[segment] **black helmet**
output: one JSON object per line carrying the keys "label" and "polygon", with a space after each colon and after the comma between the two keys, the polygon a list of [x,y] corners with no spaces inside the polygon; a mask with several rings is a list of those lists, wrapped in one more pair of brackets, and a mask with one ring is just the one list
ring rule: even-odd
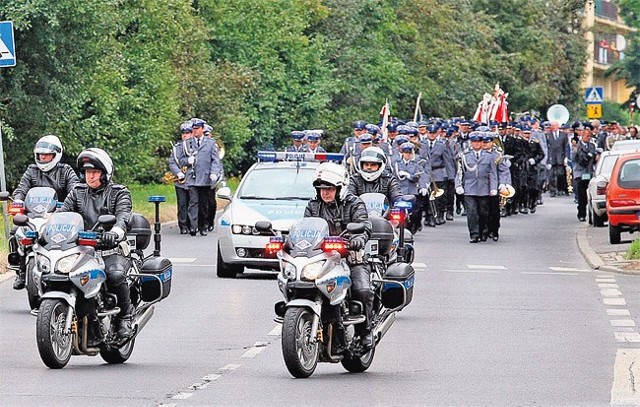
{"label": "black helmet", "polygon": [[77,166],[80,173],[81,180],[85,182],[85,169],[97,169],[102,171],[101,181],[103,185],[111,180],[114,170],[113,162],[107,153],[103,150],[99,148],[89,148],[82,151],[77,158]]}

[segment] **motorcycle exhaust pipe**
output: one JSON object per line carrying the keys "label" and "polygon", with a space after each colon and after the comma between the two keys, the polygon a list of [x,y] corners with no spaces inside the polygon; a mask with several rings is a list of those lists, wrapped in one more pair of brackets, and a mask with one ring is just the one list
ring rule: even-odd
{"label": "motorcycle exhaust pipe", "polygon": [[137,319],[135,323],[136,331],[136,335],[141,331],[148,322],[153,315],[154,313],[155,307],[156,306],[152,305]]}
{"label": "motorcycle exhaust pipe", "polygon": [[376,340],[376,344],[379,342],[388,331],[393,323],[395,322],[396,318],[395,312],[389,315],[384,321],[375,328],[374,333]]}

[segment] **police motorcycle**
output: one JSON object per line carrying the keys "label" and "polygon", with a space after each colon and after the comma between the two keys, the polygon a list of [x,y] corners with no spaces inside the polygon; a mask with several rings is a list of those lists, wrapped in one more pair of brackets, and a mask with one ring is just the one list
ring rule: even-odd
{"label": "police motorcycle", "polygon": [[[57,200],[55,189],[48,187],[34,187],[29,190],[24,201],[15,200],[10,204],[9,214],[14,217],[21,214],[27,216],[34,230],[28,227],[16,227],[10,232],[16,237],[10,241],[10,253],[8,257],[8,264],[14,268],[18,268],[25,271],[25,284],[30,310],[37,310],[40,300],[38,287],[40,275],[34,267],[34,255],[32,250],[36,234],[46,222],[50,214],[55,211],[59,204]],[[0,195],[0,201],[6,201],[11,200],[9,192],[3,191]]]}
{"label": "police motorcycle", "polygon": [[[412,301],[414,273],[412,267],[405,263],[396,263],[386,270],[386,264],[381,262],[371,269],[371,285],[374,292],[374,301],[371,324],[374,337],[374,348],[364,350],[354,326],[366,321],[363,304],[350,298],[349,289],[351,285],[350,269],[345,259],[349,256],[362,256],[362,252],[349,251],[345,234],[358,234],[364,232],[364,224],[349,223],[342,236],[329,236],[329,228],[325,219],[306,217],[292,225],[287,239],[280,235],[271,237],[266,249],[266,255],[276,255],[280,262],[280,272],[277,278],[278,286],[285,299],[275,305],[275,321],[282,324],[281,343],[285,364],[291,375],[297,378],[305,378],[312,375],[319,362],[340,363],[347,371],[357,373],[366,371],[372,363],[377,345],[395,321],[395,314]],[[376,235],[375,229],[370,239],[379,239],[382,252],[390,247],[392,238],[386,234]],[[270,222],[257,222],[255,228],[262,232],[273,232]]]}
{"label": "police motorcycle", "polygon": [[141,215],[133,214],[129,222],[126,241],[121,242],[117,250],[129,260],[130,266],[127,277],[134,312],[132,337],[124,340],[116,335],[115,317],[120,313],[115,294],[107,292],[105,266],[102,256],[108,253],[100,249],[100,238],[117,222],[114,215],[101,215],[92,230],[85,231],[83,218],[80,214],[71,212],[52,213],[39,231],[34,230],[32,222],[24,215],[14,216],[14,225],[31,228],[34,234],[35,267],[41,275],[40,284],[41,301],[36,323],[36,339],[40,356],[45,365],[53,369],[66,367],[72,355],[99,355],[110,364],[124,363],[131,356],[137,336],[153,315],[156,303],[167,297],[171,288],[172,264],[168,259],[160,256],[160,234],[159,205],[166,197],[154,196],[148,199],[155,204],[154,247],[153,253],[145,257],[143,251],[148,247],[152,234],[149,222]]}

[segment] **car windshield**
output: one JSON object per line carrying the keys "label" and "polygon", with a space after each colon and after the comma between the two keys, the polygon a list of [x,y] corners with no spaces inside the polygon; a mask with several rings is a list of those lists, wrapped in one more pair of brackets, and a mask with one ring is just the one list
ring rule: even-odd
{"label": "car windshield", "polygon": [[640,189],[640,159],[632,159],[623,163],[619,173],[619,184],[621,188],[628,189]]}
{"label": "car windshield", "polygon": [[607,155],[602,161],[602,163],[599,168],[599,174],[609,177],[611,175],[613,168],[614,167],[618,157],[617,155]]}
{"label": "car windshield", "polygon": [[315,168],[310,167],[297,169],[293,167],[286,168],[263,168],[255,169],[246,174],[241,187],[238,193],[238,197],[242,199],[265,199],[269,200],[284,199],[292,199],[309,200],[316,194],[312,184]]}

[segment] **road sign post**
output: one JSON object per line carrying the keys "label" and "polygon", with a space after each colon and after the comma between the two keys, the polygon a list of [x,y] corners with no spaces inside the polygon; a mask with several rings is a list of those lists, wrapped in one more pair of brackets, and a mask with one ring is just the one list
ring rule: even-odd
{"label": "road sign post", "polygon": [[[12,21],[2,21],[0,24],[0,68],[8,67],[12,67],[16,65],[16,59],[14,33]],[[2,135],[2,124],[0,121],[0,189],[5,192],[6,188],[6,180]],[[6,238],[8,239],[10,230],[9,219],[6,200],[3,204],[4,229]]]}

